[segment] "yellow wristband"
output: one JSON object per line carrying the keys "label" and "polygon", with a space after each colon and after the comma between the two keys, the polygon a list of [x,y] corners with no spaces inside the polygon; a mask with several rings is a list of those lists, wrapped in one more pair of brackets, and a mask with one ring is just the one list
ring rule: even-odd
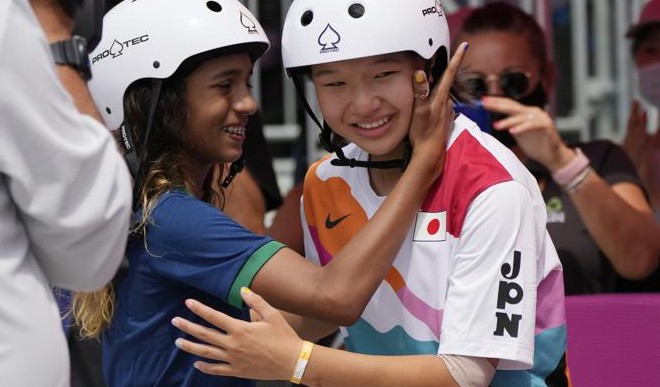
{"label": "yellow wristband", "polygon": [[308,341],[304,341],[293,373],[290,379],[291,382],[295,384],[300,384],[307,365],[313,349],[314,344]]}

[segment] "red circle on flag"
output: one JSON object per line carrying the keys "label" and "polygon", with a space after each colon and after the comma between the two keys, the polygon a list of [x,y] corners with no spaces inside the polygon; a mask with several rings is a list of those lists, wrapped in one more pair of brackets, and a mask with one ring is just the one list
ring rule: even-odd
{"label": "red circle on flag", "polygon": [[440,227],[440,221],[437,219],[433,219],[428,223],[427,227],[427,231],[429,235],[433,235],[437,233],[439,231]]}

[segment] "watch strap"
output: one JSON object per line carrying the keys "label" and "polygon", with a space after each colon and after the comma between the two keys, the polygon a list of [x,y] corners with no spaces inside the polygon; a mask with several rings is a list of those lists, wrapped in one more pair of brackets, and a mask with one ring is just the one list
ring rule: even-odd
{"label": "watch strap", "polygon": [[87,44],[86,39],[78,35],[74,35],[70,39],[62,41],[54,42],[50,44],[51,50],[55,63],[61,65],[67,65],[72,67],[77,70],[86,81],[91,78],[91,74],[88,55],[87,52]]}

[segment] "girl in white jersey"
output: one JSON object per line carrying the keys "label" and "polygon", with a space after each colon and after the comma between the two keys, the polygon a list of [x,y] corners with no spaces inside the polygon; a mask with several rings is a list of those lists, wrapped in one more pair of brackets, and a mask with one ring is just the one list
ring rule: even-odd
{"label": "girl in white jersey", "polygon": [[[295,383],[329,386],[396,385],[415,386],[568,386],[564,360],[565,326],[561,265],[545,229],[545,206],[534,178],[510,151],[463,116],[458,116],[446,145],[445,169],[427,196],[388,274],[355,324],[341,328],[348,352],[311,345],[295,334],[278,313],[252,292],[243,297],[255,312],[255,323],[240,322],[191,300],[190,309],[223,330],[214,331],[178,318],[173,323],[208,344],[199,344],[181,338],[176,344],[185,350],[221,363],[197,362],[196,366],[205,373],[272,379],[289,379]],[[303,200],[306,255],[322,265],[331,263],[340,249],[365,225],[399,181],[409,153],[408,129],[415,100],[419,98],[405,80],[422,68],[432,81],[445,69],[450,38],[441,4],[426,0],[366,0],[344,3],[321,0],[295,0],[288,13],[282,41],[284,65],[298,86],[301,77],[310,76],[324,119],[322,139],[335,153],[314,164],[306,175]],[[304,338],[309,333],[307,321],[299,321],[293,326]],[[334,145],[338,139],[349,144],[341,148]]]}

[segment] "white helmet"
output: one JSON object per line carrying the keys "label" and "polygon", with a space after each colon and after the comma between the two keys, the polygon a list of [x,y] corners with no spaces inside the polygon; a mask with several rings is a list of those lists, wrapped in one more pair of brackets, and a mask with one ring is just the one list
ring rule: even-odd
{"label": "white helmet", "polygon": [[450,38],[446,18],[439,0],[294,0],[287,14],[282,35],[282,51],[284,67],[288,70],[305,66],[404,51],[413,51],[425,59],[430,59],[442,46],[449,53]]}
{"label": "white helmet", "polygon": [[131,1],[125,0],[109,11],[104,18],[102,39],[89,57],[93,76],[89,83],[89,88],[107,127],[112,130],[119,128],[124,119],[123,100],[126,89],[137,80],[145,78],[164,79],[172,75],[184,60],[198,54],[218,49],[240,46],[256,61],[269,47],[269,41],[263,29],[255,17],[238,0],[147,0]]}

